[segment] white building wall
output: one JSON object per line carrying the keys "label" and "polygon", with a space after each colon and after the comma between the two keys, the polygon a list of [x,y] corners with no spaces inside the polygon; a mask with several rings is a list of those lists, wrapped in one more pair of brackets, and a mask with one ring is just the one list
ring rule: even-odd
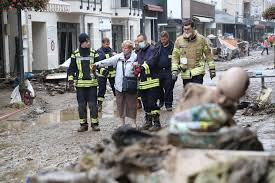
{"label": "white building wall", "polygon": [[182,11],[181,13],[182,8],[181,3],[182,5],[181,0],[167,0],[167,12],[168,18],[173,19],[181,19],[182,17]]}
{"label": "white building wall", "polygon": [[[117,12],[123,17],[118,17],[124,21],[120,22],[116,22],[117,15],[116,17],[109,0],[103,0],[102,13],[100,10],[100,4],[97,4],[96,11],[93,11],[93,2],[90,3],[90,10],[87,10],[87,3],[83,3],[83,9],[80,9],[80,1],[74,0],[65,0],[64,2],[70,3],[72,12],[70,13],[42,12],[29,11],[27,12],[22,11],[23,40],[24,68],[24,72],[32,72],[33,70],[52,69],[57,68],[59,64],[59,52],[57,22],[72,23],[76,23],[83,27],[85,32],[88,33],[88,24],[92,24],[93,26],[91,31],[92,35],[91,39],[93,47],[97,49],[101,47],[101,41],[102,35],[99,30],[100,26],[100,21],[108,19],[113,24],[119,23],[124,25],[125,30],[124,35],[124,39],[130,39],[130,28],[132,25],[132,38],[135,38],[140,32],[140,24],[141,12],[139,17],[136,15],[129,15],[129,9],[117,9]],[[6,72],[13,72],[15,65],[15,43],[15,36],[17,36],[17,19],[16,12],[9,12],[8,19],[3,23],[8,22],[11,26],[11,32],[9,36],[8,35],[4,36],[4,41],[6,48],[5,52]],[[41,23],[40,25],[45,25],[46,28],[41,30],[43,32],[44,38],[38,39],[39,37],[33,38],[33,31],[33,25],[37,26]],[[103,37],[109,37],[112,43],[112,30],[103,32]],[[38,53],[34,53],[36,49],[47,53],[40,58]],[[40,43],[33,43],[33,41],[46,42],[46,44]],[[39,58],[39,60],[34,60],[35,58]],[[82,14],[84,18],[80,18]],[[36,26],[35,30],[39,30]]]}
{"label": "white building wall", "polygon": [[[46,23],[46,37],[47,45],[45,49],[47,53],[48,67],[46,68],[42,67],[42,68],[37,67],[32,69],[38,70],[47,69],[53,69],[58,67],[59,63],[59,54],[58,50],[59,46],[58,44],[57,29],[57,23],[59,22],[74,23],[80,23],[80,14],[59,13],[41,12],[29,12],[29,14],[31,18],[29,22],[31,22],[28,26],[29,34],[29,40],[30,44],[29,51],[29,58],[31,63],[36,61],[33,60],[33,42],[31,41],[35,41],[32,37],[32,22],[43,22]],[[53,51],[52,47],[54,47]]]}

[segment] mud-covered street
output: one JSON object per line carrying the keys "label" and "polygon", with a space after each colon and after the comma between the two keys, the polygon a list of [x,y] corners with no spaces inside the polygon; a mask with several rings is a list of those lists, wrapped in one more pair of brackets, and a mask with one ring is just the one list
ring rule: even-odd
{"label": "mud-covered street", "polygon": [[[46,171],[47,169],[60,168],[74,162],[79,156],[81,152],[81,146],[85,146],[85,144],[95,144],[106,138],[110,137],[114,130],[121,125],[120,121],[115,117],[114,106],[114,98],[109,91],[107,95],[103,108],[103,112],[100,116],[100,122],[101,132],[96,132],[90,131],[83,133],[78,133],[76,130],[79,125],[77,114],[77,106],[75,93],[58,94],[54,96],[50,96],[44,91],[37,91],[34,105],[25,110],[0,121],[0,182],[25,182],[27,176],[42,171]],[[275,150],[275,115],[274,111],[270,110],[258,112],[253,115],[243,115],[244,110],[239,110],[236,115],[235,118],[239,126],[248,127],[256,132],[266,151],[271,151]],[[224,70],[234,66],[240,66],[246,69],[257,69],[273,68],[274,57],[273,52],[269,55],[261,56],[260,51],[252,52],[251,56],[226,62],[217,62],[218,76]],[[261,84],[261,79],[251,79],[249,89],[245,98],[246,102],[254,100],[260,92]],[[11,109],[3,107],[9,103],[10,90],[6,89],[0,91],[1,106],[1,115]],[[179,77],[174,90],[174,106],[179,100],[183,92],[182,82]],[[164,109],[161,112],[161,122],[163,126],[167,125],[172,114]],[[266,86],[275,90],[275,78],[266,79]],[[218,78],[217,76],[212,82],[207,73],[205,80],[205,85],[214,85]],[[143,121],[143,112],[139,110],[137,119],[140,126]],[[273,91],[272,99],[274,103],[275,96]]]}

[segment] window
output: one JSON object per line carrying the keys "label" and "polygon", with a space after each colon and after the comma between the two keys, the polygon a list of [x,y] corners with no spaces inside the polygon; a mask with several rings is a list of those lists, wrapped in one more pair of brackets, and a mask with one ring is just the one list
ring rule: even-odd
{"label": "window", "polygon": [[121,7],[128,7],[128,0],[121,0]]}
{"label": "window", "polygon": [[132,8],[134,9],[138,9],[139,7],[138,6],[138,2],[139,4],[138,0],[132,0]]}

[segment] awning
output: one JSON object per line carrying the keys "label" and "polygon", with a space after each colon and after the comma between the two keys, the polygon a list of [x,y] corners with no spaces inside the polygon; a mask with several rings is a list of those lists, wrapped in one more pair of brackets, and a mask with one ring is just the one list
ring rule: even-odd
{"label": "awning", "polygon": [[212,18],[210,18],[198,16],[192,16],[195,18],[199,19],[200,22],[207,23],[212,22],[215,20]]}
{"label": "awning", "polygon": [[71,11],[71,5],[68,3],[58,0],[50,0],[48,3],[45,11],[50,12],[57,12],[70,13]]}
{"label": "awning", "polygon": [[256,27],[254,28],[259,29],[265,29],[265,25],[262,24],[258,24],[254,26]]}
{"label": "awning", "polygon": [[145,4],[145,9],[150,11],[163,12],[164,11],[162,6],[160,6],[152,4]]}
{"label": "awning", "polygon": [[235,24],[235,17],[223,11],[217,11],[216,9],[215,14],[215,22],[219,24]]}

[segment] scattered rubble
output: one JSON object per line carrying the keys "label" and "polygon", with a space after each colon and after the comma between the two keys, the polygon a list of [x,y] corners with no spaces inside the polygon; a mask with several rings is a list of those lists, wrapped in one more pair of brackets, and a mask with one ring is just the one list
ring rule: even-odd
{"label": "scattered rubble", "polygon": [[57,94],[63,94],[66,92],[67,86],[67,72],[66,68],[61,67],[61,68],[43,71],[42,73],[36,74],[34,75],[32,80],[34,83],[35,90],[42,91],[42,90],[46,90],[47,91],[49,95],[53,96]]}

